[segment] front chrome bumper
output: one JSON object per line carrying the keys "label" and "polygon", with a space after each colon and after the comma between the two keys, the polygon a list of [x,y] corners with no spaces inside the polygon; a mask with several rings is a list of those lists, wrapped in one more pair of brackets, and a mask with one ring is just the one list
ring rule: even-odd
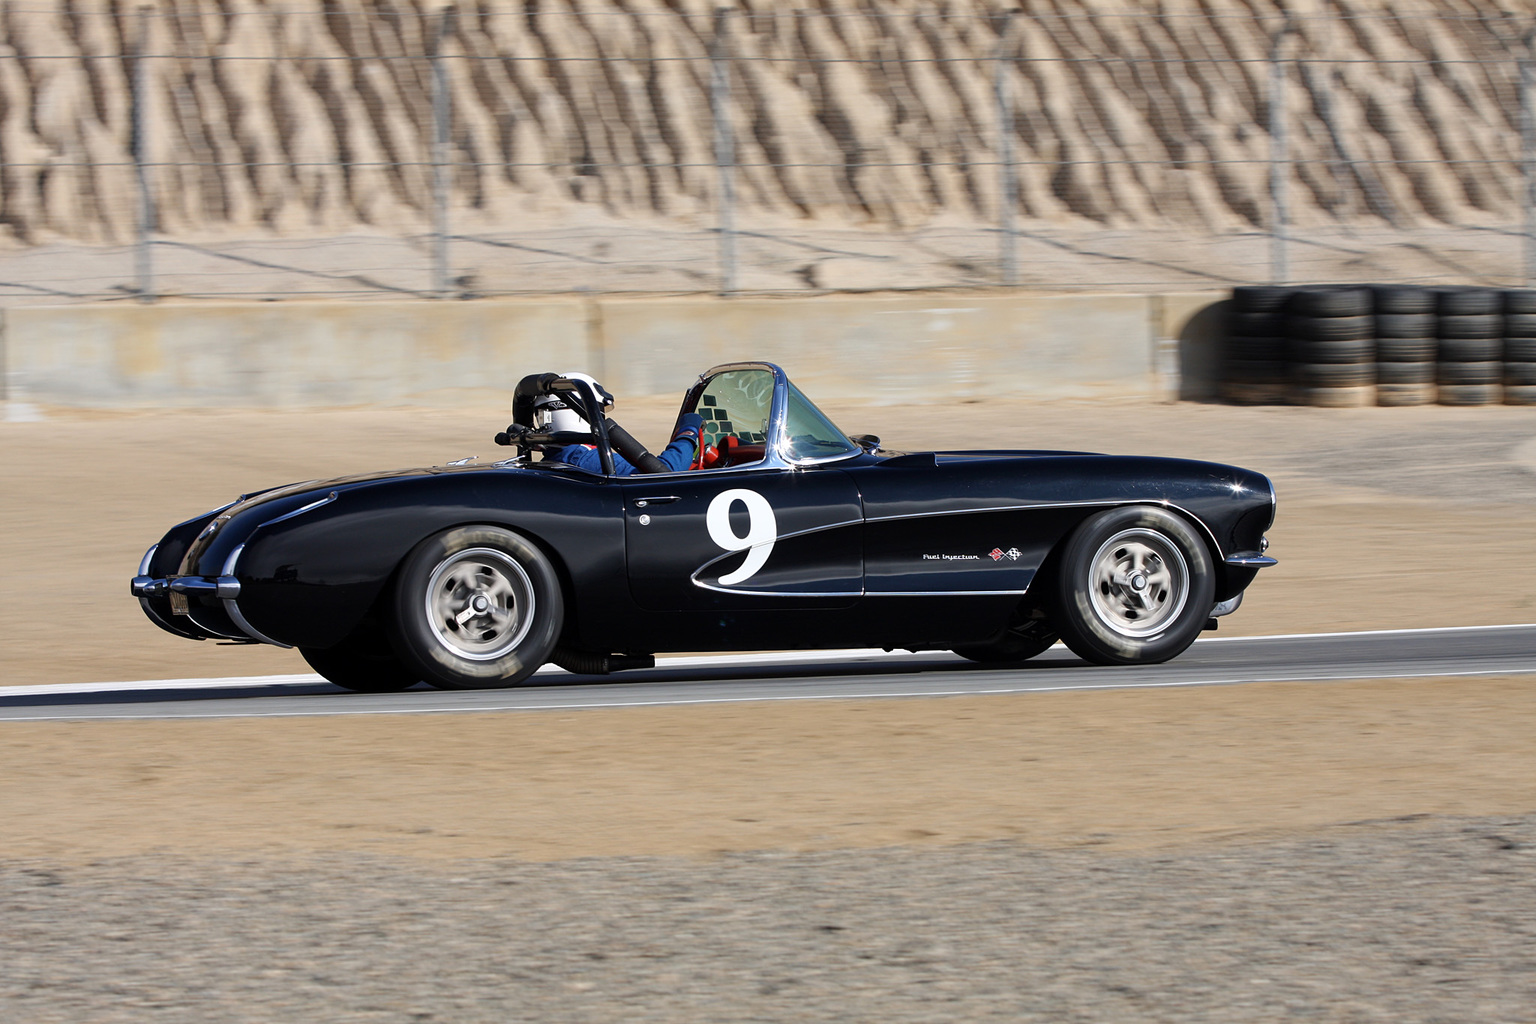
{"label": "front chrome bumper", "polygon": [[[151,547],[141,562],[139,573],[129,582],[132,595],[140,600],[146,614],[152,619],[178,633],[183,632],[166,623],[164,617],[149,601],[153,598],[169,598],[172,616],[186,616],[201,630],[217,637],[246,642],[259,642],[287,649],[292,647],[266,636],[250,624],[239,608],[237,601],[241,593],[241,583],[233,573],[244,547],[243,543],[231,553],[224,566],[224,573],[218,577],[188,576],[156,578],[147,574],[158,545]],[[191,612],[190,599],[196,597],[210,597],[222,603],[224,613],[245,636],[230,636],[198,621]]]}

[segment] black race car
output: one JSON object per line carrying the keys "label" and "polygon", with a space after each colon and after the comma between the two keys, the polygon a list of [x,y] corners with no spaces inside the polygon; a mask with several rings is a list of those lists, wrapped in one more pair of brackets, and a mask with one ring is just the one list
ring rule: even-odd
{"label": "black race car", "polygon": [[[897,452],[882,449],[878,438],[843,434],[774,364],[736,363],[710,369],[686,394],[680,415],[697,411],[709,467],[672,472],[609,418],[587,380],[553,374],[527,376],[513,394],[513,423],[496,439],[517,453],[494,464],[444,466],[308,482],[257,492],[174,527],[145,555],[131,590],[153,623],[181,637],[294,646],[321,675],[350,690],[388,691],[423,681],[446,688],[504,687],[520,683],[548,661],[585,674],[651,665],[657,652],[869,647],[952,651],[977,661],[1007,663],[1030,658],[1061,638],[1077,655],[1097,663],[1159,662],[1173,657],[1237,605],[1259,569],[1274,563],[1265,553],[1276,497],[1267,477],[1244,469],[1195,461],[1048,451]],[[534,405],[552,395],[580,413],[591,432],[554,434],[537,423]],[[557,458],[573,442],[595,446],[603,472],[585,472]],[[638,469],[632,476],[615,475],[615,451]]]}

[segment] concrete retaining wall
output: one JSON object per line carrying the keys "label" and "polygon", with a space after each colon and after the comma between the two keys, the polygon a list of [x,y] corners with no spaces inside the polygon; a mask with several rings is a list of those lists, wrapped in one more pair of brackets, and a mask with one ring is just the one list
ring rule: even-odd
{"label": "concrete retaining wall", "polygon": [[456,302],[28,307],[4,313],[4,364],[9,399],[45,405],[112,408],[177,407],[291,407],[420,404],[463,399],[465,391],[505,394],[526,372],[588,370],[621,396],[677,395],[699,371],[717,363],[746,359],[778,361],[811,395],[894,403],[917,399],[958,400],[1000,392],[1039,397],[1165,397],[1183,375],[1183,397],[1200,397],[1213,360],[1199,313],[1221,297],[1217,292],[1170,295],[946,294],[917,296],[831,296],[792,299],[634,298]]}

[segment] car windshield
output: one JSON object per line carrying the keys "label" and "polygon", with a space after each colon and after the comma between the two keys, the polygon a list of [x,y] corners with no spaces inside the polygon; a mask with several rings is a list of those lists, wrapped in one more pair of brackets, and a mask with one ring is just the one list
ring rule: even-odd
{"label": "car windshield", "polygon": [[789,381],[785,428],[787,443],[787,457],[797,460],[833,457],[861,450],[827,418],[793,383]]}
{"label": "car windshield", "polygon": [[771,371],[755,369],[725,371],[712,378],[701,393],[695,410],[702,417],[705,443],[722,447],[726,437],[735,437],[741,445],[763,445],[768,429],[774,380]]}

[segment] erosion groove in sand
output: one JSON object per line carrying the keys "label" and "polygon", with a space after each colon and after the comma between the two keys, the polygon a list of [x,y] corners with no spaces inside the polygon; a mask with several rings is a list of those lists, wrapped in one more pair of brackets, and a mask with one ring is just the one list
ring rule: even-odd
{"label": "erosion groove in sand", "polygon": [[[144,111],[159,231],[165,236],[426,229],[432,210],[431,52],[439,23],[436,4],[163,0],[142,17],[128,3],[11,3],[0,15],[0,225],[15,242],[124,242],[134,236],[137,187],[132,155],[130,53],[147,25]],[[728,16],[732,65],[729,109],[741,206],[767,216],[889,228],[997,220],[999,155],[994,56],[1006,31],[1001,5],[980,0],[857,0],[795,9],[749,0]],[[1014,111],[1019,215],[1028,223],[1232,231],[1263,224],[1269,213],[1268,51],[1283,14],[1270,0],[1123,2],[1036,0],[1015,20],[1003,85]],[[553,0],[536,5],[465,1],[441,45],[452,104],[450,203],[482,229],[556,225],[583,203],[610,216],[663,217],[704,227],[713,222],[717,181],[711,111],[712,4],[698,0]],[[1300,225],[1336,222],[1506,224],[1518,214],[1519,103],[1517,49],[1530,10],[1495,11],[1463,1],[1295,3],[1288,99],[1292,218]]]}

